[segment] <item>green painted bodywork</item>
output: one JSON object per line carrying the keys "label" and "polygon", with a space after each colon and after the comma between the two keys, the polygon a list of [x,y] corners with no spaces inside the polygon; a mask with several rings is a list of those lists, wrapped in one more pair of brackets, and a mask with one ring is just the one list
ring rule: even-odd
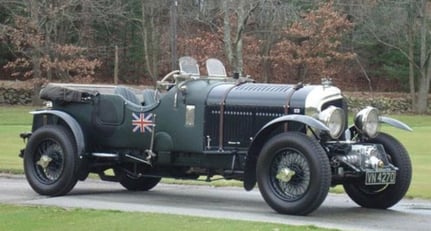
{"label": "green painted bodywork", "polygon": [[[317,87],[309,86],[295,90],[292,85],[268,84],[257,84],[250,82],[242,82],[229,78],[218,79],[204,78],[189,78],[174,85],[166,91],[153,90],[151,94],[144,94],[150,91],[120,86],[105,85],[55,84],[51,87],[56,94],[45,97],[52,101],[53,105],[50,110],[64,112],[71,116],[81,127],[85,142],[81,146],[85,147],[84,156],[94,153],[106,153],[120,156],[117,161],[121,161],[124,156],[131,153],[141,159],[153,152],[158,157],[150,159],[153,165],[162,165],[197,166],[206,168],[243,169],[247,154],[256,155],[262,144],[276,129],[289,120],[289,130],[300,131],[305,130],[300,117],[279,117],[288,114],[305,115],[305,97]],[[33,131],[43,124],[43,114],[35,115]],[[75,95],[87,95],[91,96],[87,98],[68,98],[66,94]],[[270,131],[261,131],[268,123]],[[303,123],[315,119],[306,117]],[[140,118],[144,121],[145,125],[139,125]],[[253,137],[264,137],[260,140],[256,141]],[[336,100],[343,99],[340,93]],[[219,116],[224,109],[223,119]],[[258,131],[265,135],[258,136]],[[251,146],[255,150],[249,150]]]}
{"label": "green painted bodywork", "polygon": [[[84,180],[91,173],[97,173],[102,180],[117,181],[130,190],[150,190],[163,177],[195,179],[205,175],[209,181],[215,175],[243,181],[245,190],[252,190],[259,179],[260,191],[273,194],[276,200],[284,200],[283,205],[313,203],[310,208],[322,202],[330,183],[334,185],[349,182],[357,182],[369,171],[379,173],[372,164],[377,158],[375,152],[385,158],[386,152],[371,148],[380,145],[364,143],[369,137],[363,134],[356,124],[349,128],[347,124],[348,105],[340,90],[326,80],[320,85],[298,85],[255,83],[247,77],[230,78],[225,76],[200,76],[198,65],[194,59],[185,57],[180,59],[180,71],[172,71],[159,81],[156,89],[142,89],[111,85],[49,84],[42,89],[40,97],[51,102],[51,106],[33,113],[33,133],[22,133],[21,137],[28,140],[28,148],[21,151],[25,166],[37,175],[47,175],[36,184],[44,186],[39,190],[45,193],[45,180],[61,190],[73,187],[77,180]],[[407,130],[411,130],[406,124],[387,117],[380,117],[380,121]],[[397,169],[386,160],[385,168],[394,173]],[[64,174],[61,180],[50,180],[54,173]],[[317,202],[309,201],[310,195],[320,195]],[[332,177],[321,181],[311,177],[323,177]],[[191,72],[184,73],[182,66]],[[324,167],[317,167],[322,161]],[[329,161],[324,160],[324,153]]]}
{"label": "green painted bodywork", "polygon": [[[181,91],[176,86],[164,95],[159,106],[153,111],[157,116],[157,123],[156,132],[165,132],[166,134],[170,134],[173,143],[172,150],[183,152],[203,152],[204,136],[204,113],[206,97],[210,89],[215,86],[208,81],[202,80],[193,81],[186,82],[180,87],[186,87],[186,89]],[[194,118],[194,125],[192,126],[186,124],[186,107],[187,105],[195,107]],[[166,150],[167,147],[164,147],[163,143],[156,141],[158,145],[154,148]]]}

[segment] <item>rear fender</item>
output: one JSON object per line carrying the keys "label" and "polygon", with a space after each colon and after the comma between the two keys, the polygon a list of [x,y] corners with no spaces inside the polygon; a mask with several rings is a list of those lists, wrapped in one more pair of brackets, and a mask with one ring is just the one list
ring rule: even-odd
{"label": "rear fender", "polygon": [[37,122],[35,121],[43,121],[43,116],[46,115],[54,116],[59,118],[64,121],[73,134],[77,147],[78,156],[81,158],[85,151],[85,141],[83,132],[79,124],[73,117],[66,113],[61,111],[53,110],[43,110],[39,111],[35,111],[29,112],[34,115],[33,129],[31,130],[35,131],[38,127],[45,125],[43,123]]}
{"label": "rear fender", "polygon": [[248,154],[245,167],[244,180],[244,188],[248,191],[254,188],[256,181],[256,165],[259,154],[262,148],[268,139],[271,132],[275,130],[277,127],[282,126],[286,122],[298,122],[321,131],[329,131],[328,127],[320,121],[310,116],[302,115],[284,115],[286,116],[279,117],[269,122],[258,131],[253,140],[249,148]]}

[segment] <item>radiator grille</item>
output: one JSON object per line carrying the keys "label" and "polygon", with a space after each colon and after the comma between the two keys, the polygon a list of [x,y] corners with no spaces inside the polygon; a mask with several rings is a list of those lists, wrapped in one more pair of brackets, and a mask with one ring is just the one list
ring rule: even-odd
{"label": "radiator grille", "polygon": [[[226,105],[224,109],[224,114],[223,137],[222,145],[224,149],[235,148],[246,148],[250,145],[251,140],[262,127],[269,122],[274,119],[284,115],[284,108],[279,106],[248,106],[240,106]],[[205,112],[204,137],[206,135],[205,146],[208,150],[217,150],[220,146],[219,142],[220,128],[220,104],[213,104],[211,105],[207,105]],[[346,113],[348,110],[346,100],[343,98],[327,102],[322,105],[321,111],[332,105],[342,108]],[[290,131],[306,132],[306,128],[302,123],[293,121],[288,124],[287,129]],[[288,114],[304,114],[304,108],[299,108],[301,111],[295,112],[291,108]],[[274,131],[272,135],[282,132],[284,129],[280,127]],[[269,85],[265,90],[282,90],[277,88],[272,89]],[[262,88],[257,88],[253,90],[262,90]],[[347,112],[346,114],[346,127],[347,125]],[[251,90],[249,86],[247,86],[247,90]]]}
{"label": "radiator grille", "polygon": [[[223,147],[246,147],[250,144],[251,140],[260,128],[273,119],[284,115],[284,111],[283,108],[277,107],[258,107],[236,106],[226,106],[224,110],[224,124]],[[205,130],[204,134],[210,138],[210,149],[217,149],[219,145],[219,135],[220,113],[220,106],[209,106],[206,111]],[[208,142],[204,145],[208,146]]]}

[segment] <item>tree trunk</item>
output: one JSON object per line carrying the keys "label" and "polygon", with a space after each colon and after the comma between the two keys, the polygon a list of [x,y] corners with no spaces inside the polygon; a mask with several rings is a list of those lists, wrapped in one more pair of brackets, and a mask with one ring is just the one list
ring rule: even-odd
{"label": "tree trunk", "polygon": [[421,0],[420,25],[420,72],[418,92],[418,96],[416,106],[417,112],[421,114],[427,112],[428,106],[428,97],[430,80],[431,68],[431,62],[427,61],[429,57],[428,50],[430,49],[427,45],[427,36],[428,32],[427,23],[428,18],[427,17],[427,0]]}
{"label": "tree trunk", "polygon": [[[39,47],[33,47],[33,50],[31,56],[33,74],[34,78],[41,78],[41,72],[40,68],[41,64],[40,59]],[[31,21],[35,24],[33,25],[39,25],[39,16],[38,5],[38,1],[34,0],[30,0],[29,3]]]}
{"label": "tree trunk", "polygon": [[79,30],[80,34],[80,45],[86,47],[91,47],[92,45],[92,39],[91,33],[92,35],[92,31],[91,22],[92,24],[91,15],[90,2],[88,2],[92,0],[83,0],[81,5],[82,9],[81,24],[81,29]]}
{"label": "tree trunk", "polygon": [[[223,0],[224,20],[224,36],[225,52],[229,62],[232,66],[232,69],[236,72],[242,73],[243,69],[243,36],[246,24],[251,14],[256,8],[259,4],[259,1],[253,1],[241,0],[239,1],[235,11],[237,21],[235,35],[230,34],[232,31],[230,26],[230,22],[228,0]],[[234,39],[231,38],[234,37]]]}
{"label": "tree trunk", "polygon": [[268,83],[269,82],[271,81],[272,74],[271,72],[272,70],[271,65],[272,67],[272,62],[270,58],[269,58],[271,54],[271,50],[276,39],[275,36],[276,30],[273,29],[276,28],[275,22],[275,18],[274,14],[265,14],[263,19],[264,23],[264,28],[267,28],[267,32],[264,33],[262,46],[260,50],[260,55],[263,68],[263,74],[264,82]]}
{"label": "tree trunk", "polygon": [[115,49],[114,64],[114,84],[117,85],[118,85],[119,80],[118,76],[119,70],[119,54],[118,47],[119,46],[115,45]]}
{"label": "tree trunk", "polygon": [[[151,33],[154,28],[149,28],[147,21],[146,9],[145,4],[146,6],[145,0],[142,0],[141,4],[142,16],[142,25],[141,23],[142,29],[143,49],[145,66],[151,78],[154,79],[155,77],[152,68],[149,49],[149,38]],[[152,20],[149,16],[148,19]]]}
{"label": "tree trunk", "polygon": [[142,13],[140,22],[141,24],[141,32],[143,43],[143,54],[144,64],[146,71],[149,75],[154,85],[156,85],[158,75],[160,47],[160,23],[157,16],[160,14],[159,9],[162,8],[158,5],[162,3],[156,1],[151,3],[145,0],[141,0],[141,7]]}
{"label": "tree trunk", "polygon": [[427,75],[419,79],[418,95],[417,102],[417,112],[421,114],[428,112],[428,97],[430,88],[431,70],[431,62],[428,62],[427,73]]}
{"label": "tree trunk", "polygon": [[236,58],[234,70],[236,69],[236,73],[237,71],[240,75],[241,77],[243,74],[243,40],[241,37],[235,46],[236,49],[235,54],[235,60]]}
{"label": "tree trunk", "polygon": [[175,71],[178,67],[177,48],[177,25],[178,9],[178,4],[177,0],[174,0],[171,5],[170,10],[170,18],[171,34],[170,39],[171,53],[171,69]]}
{"label": "tree trunk", "polygon": [[234,71],[240,73],[240,75],[242,75],[243,69],[243,57],[242,53],[243,47],[243,35],[247,19],[248,15],[247,17],[244,7],[245,9],[245,0],[240,0],[239,4],[240,4],[237,10],[237,23],[236,27],[237,27],[236,33],[233,46],[234,46],[234,54],[233,56],[235,60],[234,61],[234,68],[233,66]]}
{"label": "tree trunk", "polygon": [[411,61],[414,61],[415,41],[415,31],[413,26],[415,23],[416,17],[417,15],[413,13],[414,11],[415,5],[412,1],[409,6],[408,14],[409,14],[408,18],[407,33],[408,50],[409,62],[409,86],[410,96],[412,101],[411,102],[412,111],[416,111],[416,97],[415,76],[415,67],[413,62]]}
{"label": "tree trunk", "polygon": [[233,64],[233,53],[231,39],[231,30],[229,14],[229,10],[228,1],[230,0],[223,0],[223,5],[222,5],[224,13],[223,30],[224,28],[224,39],[223,37],[224,47],[225,53],[230,66],[234,65]]}
{"label": "tree trunk", "polygon": [[264,42],[262,52],[261,58],[262,56],[263,70],[264,82],[268,83],[269,82],[271,81],[271,61],[268,57],[270,56],[270,53],[273,41],[272,36],[272,34],[270,34],[266,39]]}
{"label": "tree trunk", "polygon": [[[51,63],[52,65],[52,52],[50,47],[51,45],[50,30],[48,27],[46,24],[45,29],[46,34],[44,43],[45,47],[45,51],[47,51],[48,64],[45,71],[46,71],[46,78],[49,80],[47,81],[52,81],[53,73],[51,72],[53,72],[50,66]],[[70,76],[69,77],[66,73],[65,76],[61,76],[64,78],[69,78]],[[64,74],[63,72],[62,74]]]}
{"label": "tree trunk", "polygon": [[[160,43],[160,34],[159,30],[156,29],[156,24],[158,24],[159,23],[155,23],[155,17],[152,17],[151,21],[150,22],[150,27],[152,28],[151,39],[152,43],[151,50],[151,57],[152,57],[151,61],[152,69],[152,74],[153,72],[152,78],[154,86],[156,86],[159,68],[158,63],[159,65]],[[174,37],[175,41],[175,45],[173,46],[175,55],[172,57],[177,60],[176,49],[176,36]]]}
{"label": "tree trunk", "polygon": [[[409,61],[409,88],[411,100],[412,110],[415,111],[416,111],[416,103],[415,84],[415,75],[414,70],[415,68],[413,63]],[[408,34],[409,40],[409,51],[408,53],[411,60],[414,60],[414,41],[412,37],[412,32],[409,32],[409,36]]]}

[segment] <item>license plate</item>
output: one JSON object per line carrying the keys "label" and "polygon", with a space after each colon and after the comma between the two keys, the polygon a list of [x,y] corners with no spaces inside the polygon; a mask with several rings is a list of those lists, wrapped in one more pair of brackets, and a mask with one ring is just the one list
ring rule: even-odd
{"label": "license plate", "polygon": [[396,176],[396,171],[383,171],[379,172],[369,171],[367,173],[366,171],[365,184],[366,185],[378,185],[391,184],[395,184]]}

